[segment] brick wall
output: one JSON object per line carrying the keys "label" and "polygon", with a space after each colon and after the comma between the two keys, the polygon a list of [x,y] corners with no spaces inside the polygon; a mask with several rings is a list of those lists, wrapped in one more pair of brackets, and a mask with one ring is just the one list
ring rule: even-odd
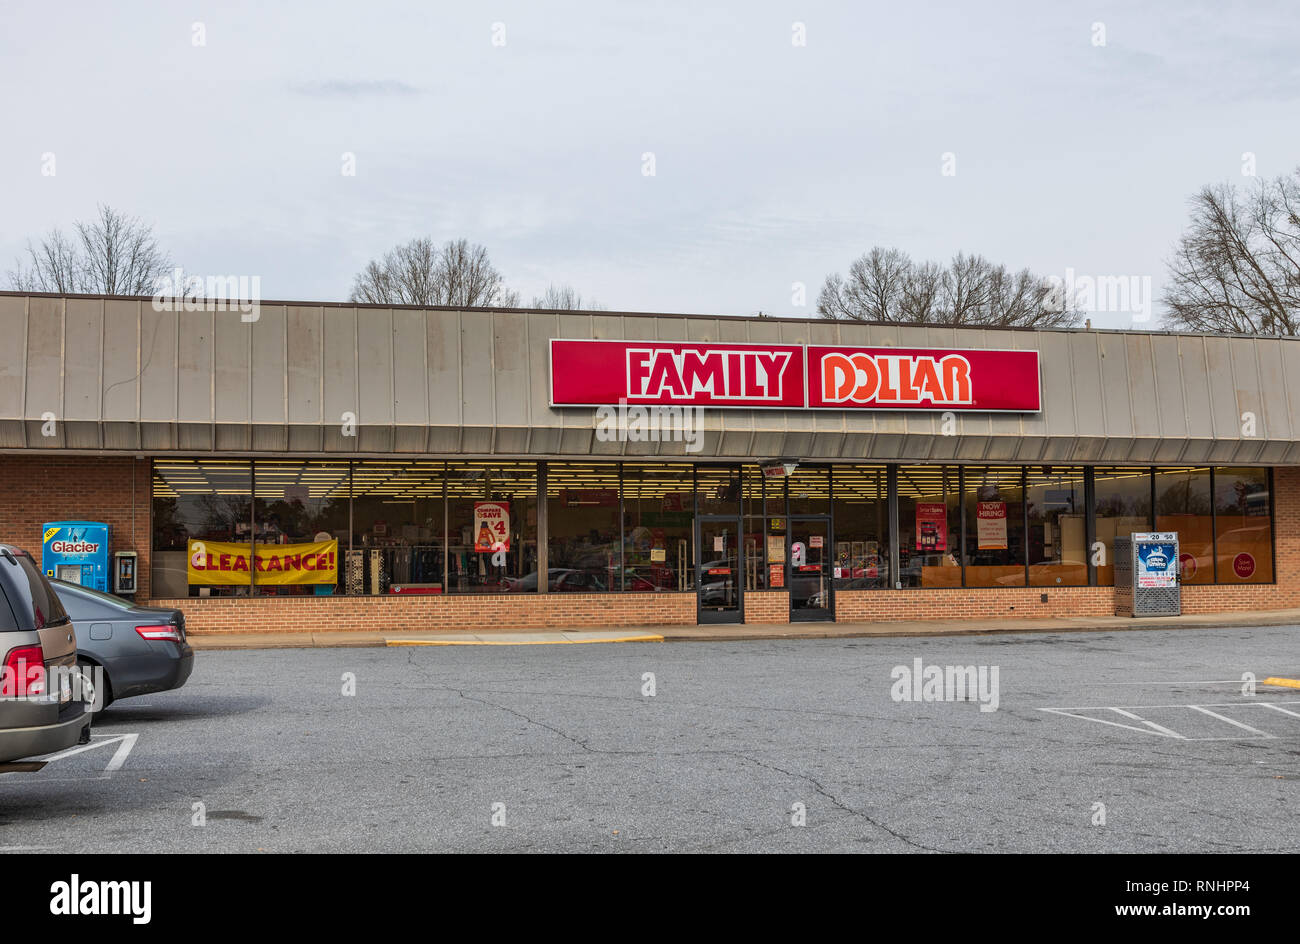
{"label": "brick wall", "polygon": [[788,591],[781,590],[752,591],[744,593],[744,623],[790,623],[790,597]]}
{"label": "brick wall", "polygon": [[[40,564],[42,541],[42,523],[53,520],[85,520],[108,523],[112,528],[112,550],[135,550],[138,554],[138,599],[145,599],[149,591],[150,567],[150,461],[119,457],[0,455],[0,541],[24,548]],[[134,504],[132,497],[132,471],[135,475]]]}
{"label": "brick wall", "polygon": [[1113,587],[1082,588],[1054,588],[1047,590],[1048,604],[1040,603],[1041,588],[997,588],[874,590],[841,591],[835,594],[836,622],[1018,618],[1113,615]]}
{"label": "brick wall", "polygon": [[653,593],[598,594],[564,593],[540,595],[505,594],[359,597],[289,597],[182,599],[149,601],[155,605],[183,608],[188,631],[201,633],[366,631],[385,632],[456,630],[503,630],[581,627],[593,628],[662,625],[694,625],[696,621],[696,594],[663,592]]}

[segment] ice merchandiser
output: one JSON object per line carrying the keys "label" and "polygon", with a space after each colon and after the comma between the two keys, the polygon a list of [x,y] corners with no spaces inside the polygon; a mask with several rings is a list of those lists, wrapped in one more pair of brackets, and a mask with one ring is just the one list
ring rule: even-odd
{"label": "ice merchandiser", "polygon": [[109,593],[110,561],[110,526],[103,523],[83,521],[47,522],[43,527],[42,567],[47,577],[55,578]]}

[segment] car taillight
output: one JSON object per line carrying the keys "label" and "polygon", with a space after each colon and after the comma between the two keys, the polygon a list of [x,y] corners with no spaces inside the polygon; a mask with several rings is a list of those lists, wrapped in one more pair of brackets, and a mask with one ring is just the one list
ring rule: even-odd
{"label": "car taillight", "polygon": [[4,660],[3,673],[0,677],[0,697],[13,698],[21,698],[44,695],[46,680],[43,649],[40,645],[15,648],[9,651]]}
{"label": "car taillight", "polygon": [[169,624],[162,624],[158,625],[144,625],[135,627],[137,632],[145,640],[169,640],[179,642],[181,638],[177,627]]}

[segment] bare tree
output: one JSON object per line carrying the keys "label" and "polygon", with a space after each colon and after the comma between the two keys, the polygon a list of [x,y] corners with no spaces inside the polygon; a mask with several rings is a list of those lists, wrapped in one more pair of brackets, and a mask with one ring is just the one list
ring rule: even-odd
{"label": "bare tree", "polygon": [[507,289],[502,276],[492,265],[483,246],[462,239],[445,243],[441,256],[440,281],[444,288],[447,300],[444,304],[460,306],[490,306],[511,307],[519,305],[518,294]]}
{"label": "bare tree", "polygon": [[8,276],[12,288],[19,291],[48,292],[66,294],[79,292],[82,266],[77,247],[58,229],[54,229],[35,246],[29,239],[27,246],[27,252],[30,259],[30,266],[24,269],[21,262],[16,262],[16,268],[9,271]]}
{"label": "bare tree", "polygon": [[430,238],[416,238],[387,252],[380,261],[371,260],[357,277],[349,300],[356,302],[380,304],[433,305],[442,304],[442,294],[438,283],[440,266],[439,251]]}
{"label": "bare tree", "polygon": [[818,310],[824,318],[876,321],[898,320],[897,313],[907,275],[913,265],[911,259],[900,250],[875,247],[867,254],[851,263],[848,282],[844,281],[838,274],[828,276],[819,295]]}
{"label": "bare tree", "polygon": [[987,298],[992,267],[980,256],[968,256],[958,252],[946,271],[941,286],[941,295],[935,319],[946,324],[965,324],[980,323]]}
{"label": "bare tree", "polygon": [[137,218],[126,216],[106,206],[99,206],[97,219],[91,223],[77,222],[76,227],[80,239],[84,264],[84,291],[115,295],[150,295],[158,278],[167,272],[172,262],[158,246],[151,229]]}
{"label": "bare tree", "polygon": [[414,239],[389,251],[379,260],[372,260],[355,278],[350,301],[379,304],[439,305],[463,307],[516,307],[520,296],[507,288],[501,275],[491,263],[485,247],[463,240],[449,241],[439,248],[427,237]]}
{"label": "bare tree", "polygon": [[929,324],[1045,327],[1074,325],[1079,322],[1079,313],[1071,308],[1049,279],[1038,277],[1026,269],[1014,273],[978,255],[957,254],[947,267],[932,262],[916,263],[900,250],[876,247],[852,263],[847,280],[836,274],[828,276],[818,297],[818,313],[828,319]]}
{"label": "bare tree", "polygon": [[1168,265],[1169,281],[1164,294],[1164,323],[1170,328],[1210,332],[1292,336],[1300,334],[1300,168],[1293,175],[1260,182],[1242,192],[1230,184],[1204,187],[1191,201],[1191,222],[1180,239]]}
{"label": "bare tree", "polygon": [[167,276],[172,263],[159,246],[150,227],[138,219],[100,204],[94,221],[75,223],[76,236],[71,239],[55,228],[37,244],[28,241],[27,249],[30,265],[25,268],[20,264],[8,273],[11,285],[17,290],[65,293],[84,293],[118,295],[152,295],[159,280]]}
{"label": "bare tree", "polygon": [[552,310],[605,310],[605,306],[591,299],[584,300],[580,293],[570,285],[566,284],[560,285],[550,284],[543,295],[533,297],[531,307]]}
{"label": "bare tree", "polygon": [[910,265],[903,277],[899,302],[900,321],[921,322],[929,320],[939,304],[944,287],[945,271],[943,267],[934,262],[927,262],[917,265]]}

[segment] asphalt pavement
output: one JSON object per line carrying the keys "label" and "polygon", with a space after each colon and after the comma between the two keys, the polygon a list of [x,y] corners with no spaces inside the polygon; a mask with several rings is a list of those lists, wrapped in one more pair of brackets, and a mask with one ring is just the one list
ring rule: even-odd
{"label": "asphalt pavement", "polygon": [[[97,724],[91,747],[50,760],[40,772],[0,774],[0,850],[79,852],[611,851],[1086,852],[1298,852],[1294,816],[1300,802],[1300,691],[1270,688],[1243,695],[1243,675],[1300,677],[1300,626],[1154,631],[823,640],[220,651],[200,652],[191,681],[178,691],[120,702]],[[947,693],[927,680],[930,667],[974,667],[975,700],[899,700]]]}

